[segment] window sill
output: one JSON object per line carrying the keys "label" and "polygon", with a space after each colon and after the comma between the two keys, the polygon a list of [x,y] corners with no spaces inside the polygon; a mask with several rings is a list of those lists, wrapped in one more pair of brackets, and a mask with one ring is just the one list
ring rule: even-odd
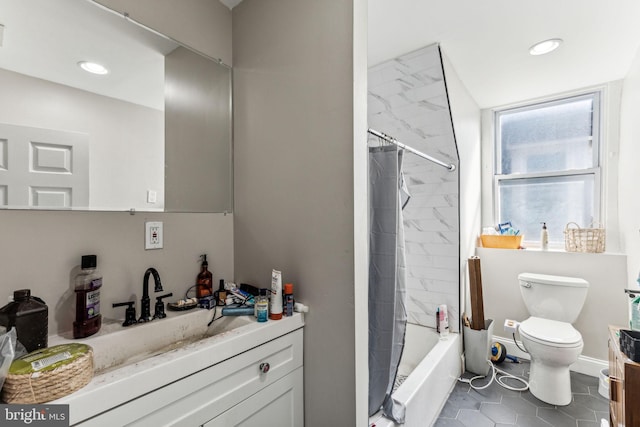
{"label": "window sill", "polygon": [[482,247],[476,247],[476,254],[480,254],[485,251],[490,251],[487,253],[493,253],[496,251],[513,252],[532,253],[543,254],[541,253],[558,254],[565,254],[570,256],[573,255],[598,256],[626,256],[626,254],[618,252],[610,252],[606,251],[601,253],[570,252],[568,252],[562,248],[551,248],[544,250],[538,247],[527,247],[519,249],[490,248]]}

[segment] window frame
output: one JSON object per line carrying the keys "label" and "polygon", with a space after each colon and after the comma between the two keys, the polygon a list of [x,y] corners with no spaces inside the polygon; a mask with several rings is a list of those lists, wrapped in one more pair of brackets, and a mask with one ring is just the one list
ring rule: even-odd
{"label": "window frame", "polygon": [[[603,186],[602,177],[603,159],[602,152],[604,144],[604,116],[603,101],[606,95],[603,87],[589,90],[571,94],[566,94],[520,104],[498,108],[492,110],[493,140],[493,212],[494,224],[498,224],[500,220],[500,182],[516,180],[530,180],[538,178],[548,178],[583,175],[593,175],[594,183],[593,201],[594,207],[592,222],[596,224],[604,224],[603,217]],[[503,174],[498,172],[502,167],[502,154],[500,117],[507,112],[520,112],[572,102],[582,99],[593,99],[592,132],[592,142],[593,168],[571,169],[560,171]],[[533,247],[540,247],[540,241],[534,236],[525,235],[524,242]],[[550,247],[561,248],[564,244],[550,242]],[[590,224],[579,224],[583,227],[588,227]]]}

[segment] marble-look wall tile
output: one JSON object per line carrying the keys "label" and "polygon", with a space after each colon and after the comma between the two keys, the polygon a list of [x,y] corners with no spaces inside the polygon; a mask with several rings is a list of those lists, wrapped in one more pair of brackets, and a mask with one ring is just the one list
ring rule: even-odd
{"label": "marble-look wall tile", "polygon": [[[411,198],[403,213],[404,218],[407,274],[407,313],[410,322],[430,327],[436,327],[435,313],[440,304],[447,304],[452,331],[458,331],[459,307],[459,220],[458,175],[417,156],[406,155],[403,167]],[[368,118],[369,127],[382,132],[420,151],[447,162],[458,165],[458,159],[439,49],[436,44],[369,68]],[[378,138],[369,136],[370,144],[379,144]]]}

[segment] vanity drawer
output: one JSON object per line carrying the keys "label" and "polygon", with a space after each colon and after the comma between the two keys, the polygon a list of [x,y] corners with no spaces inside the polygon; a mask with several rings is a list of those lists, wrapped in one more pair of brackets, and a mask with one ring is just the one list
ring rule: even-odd
{"label": "vanity drawer", "polygon": [[300,367],[303,363],[303,331],[300,329],[295,331],[186,377],[77,425],[82,426],[126,425],[135,426],[198,426],[213,418]]}

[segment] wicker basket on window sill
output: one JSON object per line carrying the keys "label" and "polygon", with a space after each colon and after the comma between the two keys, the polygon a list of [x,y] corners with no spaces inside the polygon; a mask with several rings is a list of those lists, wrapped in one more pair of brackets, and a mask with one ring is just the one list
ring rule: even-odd
{"label": "wicker basket on window sill", "polygon": [[570,252],[595,253],[601,253],[605,251],[606,231],[604,227],[593,227],[600,224],[590,224],[590,228],[582,228],[577,224],[573,222],[569,222],[566,226],[564,231],[565,237],[565,251]]}

